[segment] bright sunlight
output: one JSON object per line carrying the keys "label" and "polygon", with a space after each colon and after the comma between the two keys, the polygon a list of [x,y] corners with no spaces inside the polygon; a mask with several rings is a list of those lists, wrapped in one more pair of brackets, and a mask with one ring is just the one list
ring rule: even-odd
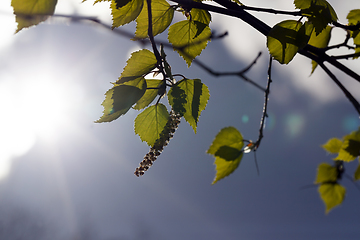
{"label": "bright sunlight", "polygon": [[2,148],[0,158],[0,179],[6,176],[10,168],[11,159],[24,154],[32,148],[38,138],[46,141],[51,141],[58,137],[66,128],[70,127],[71,114],[74,110],[74,106],[81,94],[74,92],[74,85],[70,86],[67,81],[63,81],[60,76],[54,76],[53,73],[42,70],[35,68],[21,73],[21,76],[14,75],[2,76],[4,77],[0,83],[0,108],[2,112],[0,122],[0,143]]}

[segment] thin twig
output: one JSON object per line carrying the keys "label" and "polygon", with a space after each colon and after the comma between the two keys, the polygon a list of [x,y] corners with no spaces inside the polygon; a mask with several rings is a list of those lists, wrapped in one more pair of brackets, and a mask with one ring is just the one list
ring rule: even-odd
{"label": "thin twig", "polygon": [[152,46],[154,54],[157,60],[157,64],[160,71],[163,75],[165,80],[165,76],[164,70],[162,64],[162,59],[156,45],[153,34],[152,17],[151,4],[151,0],[147,0],[148,19],[148,36]]}
{"label": "thin twig", "polygon": [[319,61],[318,63],[320,66],[328,75],[337,85],[343,92],[347,98],[348,98],[355,108],[359,115],[360,115],[360,105],[359,103],[352,95],[342,84],[330,70],[325,66],[323,62]]}
{"label": "thin twig", "polygon": [[356,31],[356,30],[360,30],[360,22],[359,22],[355,25],[345,25],[338,22],[332,22],[333,25],[340,28],[347,30]]}
{"label": "thin twig", "polygon": [[356,53],[344,55],[332,56],[333,58],[338,59],[344,59],[355,58],[360,56],[360,52],[358,52]]}
{"label": "thin twig", "polygon": [[260,144],[263,137],[263,131],[265,124],[265,118],[268,117],[267,110],[269,97],[270,91],[270,87],[272,80],[271,75],[272,65],[272,61],[273,59],[270,55],[268,70],[268,79],[267,86],[265,92],[265,98],[264,103],[263,112],[260,123],[259,136],[256,142],[255,141],[255,146],[254,150],[255,152],[258,148]]}
{"label": "thin twig", "polygon": [[235,72],[220,72],[212,70],[211,68],[207,66],[199,60],[198,59],[194,59],[193,62],[195,64],[206,71],[210,74],[216,77],[225,76],[237,76],[248,82],[256,87],[262,91],[263,91],[267,90],[261,86],[244,75],[256,62],[259,57],[260,57],[261,53],[258,54],[258,55],[252,63],[247,67],[243,70]]}

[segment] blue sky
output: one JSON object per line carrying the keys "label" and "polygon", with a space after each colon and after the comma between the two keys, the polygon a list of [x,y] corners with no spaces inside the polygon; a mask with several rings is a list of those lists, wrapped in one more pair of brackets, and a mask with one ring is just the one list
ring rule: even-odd
{"label": "blue sky", "polygon": [[[170,48],[166,50],[173,72],[181,73],[190,78],[200,78],[209,88],[211,96],[205,111],[201,115],[196,136],[188,124],[183,120],[170,143],[149,171],[139,179],[132,174],[149,149],[133,132],[133,121],[138,112],[133,110],[112,123],[96,124],[92,122],[101,116],[103,95],[120,74],[131,51],[140,48],[134,42],[90,24],[69,23],[63,19],[53,21],[23,31],[15,36],[11,35],[0,46],[0,75],[2,118],[1,122],[2,138],[1,160],[7,164],[9,172],[0,182],[0,211],[5,218],[0,218],[0,223],[6,226],[18,212],[29,217],[18,223],[20,230],[29,237],[35,236],[33,221],[38,223],[45,239],[96,239],[112,240],[117,239],[294,239],[355,239],[360,235],[359,206],[360,193],[352,183],[345,178],[341,183],[348,189],[344,203],[326,215],[316,188],[300,189],[314,182],[317,165],[322,162],[332,163],[331,157],[319,146],[332,137],[341,137],[358,127],[359,120],[353,107],[320,69],[310,78],[310,61],[299,56],[288,66],[274,65],[269,107],[269,116],[260,149],[256,152],[261,176],[257,175],[253,154],[246,154],[235,173],[211,186],[215,174],[212,156],[205,153],[218,131],[223,127],[234,126],[248,139],[257,139],[264,98],[263,93],[240,79],[231,77],[215,78],[194,65],[190,69]],[[261,50],[264,54],[247,76],[265,87],[267,79],[267,55],[264,38],[258,34],[251,38],[260,38],[264,45],[247,43],[246,37],[234,35],[243,32],[247,36],[246,28],[233,34],[232,26],[223,22],[214,26],[221,33],[221,26],[229,31],[229,37],[223,40],[212,41],[199,59],[216,70],[231,71],[244,69]],[[84,11],[78,2],[69,0],[62,3],[59,10],[83,14],[96,15],[96,10]],[[350,176],[356,166],[355,162],[346,167]],[[103,16],[104,8],[100,4],[99,13],[105,22],[110,20]],[[353,87],[354,95],[359,99],[360,89]],[[6,17],[8,26],[13,26],[11,17]],[[230,41],[239,41],[239,49]],[[130,25],[125,28],[131,30],[135,25]],[[275,1],[279,7],[283,1]]]}

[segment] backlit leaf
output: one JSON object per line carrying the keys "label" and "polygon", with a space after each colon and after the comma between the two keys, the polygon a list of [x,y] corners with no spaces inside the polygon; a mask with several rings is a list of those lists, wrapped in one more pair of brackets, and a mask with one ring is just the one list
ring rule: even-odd
{"label": "backlit leaf", "polygon": [[321,163],[318,168],[315,184],[330,183],[335,183],[338,179],[338,173],[337,168],[327,163]]}
{"label": "backlit leaf", "polygon": [[136,78],[141,77],[147,74],[156,67],[157,60],[156,59],[155,55],[150,51],[146,49],[143,49],[132,53],[130,58],[128,59],[127,64],[124,69],[120,77],[116,83],[123,83],[129,81],[130,81]]}
{"label": "backlit leaf", "polygon": [[110,122],[127,113],[130,108],[143,96],[146,90],[146,82],[144,78],[138,78],[138,79],[128,82],[124,84],[115,84],[113,88],[112,88],[105,93],[106,97],[102,104],[104,108],[103,115],[100,119],[96,121],[97,123],[106,122]]}
{"label": "backlit leaf", "polygon": [[355,180],[360,180],[360,162],[354,174],[354,180],[357,181]]}
{"label": "backlit leaf", "polygon": [[[347,16],[349,26],[350,25],[358,25],[356,24],[360,23],[360,9],[353,9],[355,10],[351,10]],[[350,31],[351,36],[353,39],[355,46],[355,53],[360,53],[360,30],[355,30],[357,31]],[[358,58],[359,56],[358,54],[357,56],[353,58]]]}
{"label": "backlit leaf", "polygon": [[267,37],[267,46],[271,55],[278,61],[282,64],[288,64],[293,58],[296,54],[298,50],[306,45],[309,40],[312,29],[312,25],[306,22],[304,25],[300,22],[293,20],[286,20],[275,25],[270,31]]}
{"label": "backlit leaf", "polygon": [[316,34],[320,34],[326,27],[328,24],[338,20],[336,13],[330,4],[325,0],[295,0],[294,3],[296,7],[296,8],[301,9],[302,15],[307,17],[312,23],[314,25]]}
{"label": "backlit leaf", "polygon": [[169,117],[169,114],[164,104],[157,104],[147,108],[135,118],[135,133],[140,136],[140,140],[147,142],[148,146],[153,146],[156,141],[160,137],[160,133],[164,130]]}
{"label": "backlit leaf", "polygon": [[200,22],[208,26],[209,25],[211,20],[211,16],[209,12],[205,10],[194,8],[191,11],[191,16],[192,20]]}
{"label": "backlit leaf", "polygon": [[[155,98],[158,94],[158,89],[146,89],[146,91],[145,93],[139,101],[138,100],[136,104],[133,108],[137,110],[143,109],[144,108],[148,106]],[[163,82],[162,80],[146,79],[147,87],[148,88],[156,88]]]}
{"label": "backlit leaf", "polygon": [[[324,48],[328,46],[331,37],[331,33],[332,27],[328,26],[319,34],[317,36],[315,31],[312,33],[309,41],[308,44],[318,48]],[[317,66],[317,64],[316,62],[312,60],[312,72],[311,72],[312,74]]]}
{"label": "backlit leaf", "polygon": [[339,152],[343,143],[340,139],[336,138],[331,138],[333,139],[329,139],[324,145],[321,146],[328,152],[334,154]]}
{"label": "backlit leaf", "polygon": [[348,135],[344,136],[344,140],[338,155],[334,160],[340,160],[348,162],[351,161],[355,160],[360,154],[360,128],[356,131],[352,132]]}
{"label": "backlit leaf", "polygon": [[116,8],[120,8],[128,4],[131,0],[114,0],[116,4]]}
{"label": "backlit leaf", "polygon": [[221,130],[216,136],[211,145],[207,151],[207,153],[213,155],[215,158],[216,171],[216,175],[214,180],[212,184],[229,175],[238,167],[243,156],[243,152],[241,150],[243,146],[243,139],[241,134],[236,128],[232,127],[226,127]]}
{"label": "backlit leaf", "polygon": [[117,3],[113,0],[112,0],[111,5],[112,14],[113,18],[113,22],[112,27],[115,28],[126,24],[129,23],[137,18],[141,11],[143,7],[144,0],[132,0],[124,6],[120,8],[117,8]]}
{"label": "backlit leaf", "polygon": [[325,184],[321,184],[318,189],[321,198],[325,204],[326,208],[326,213],[327,213],[333,208],[337,206],[342,203],[345,197],[346,191],[346,189],[341,185],[337,183],[327,183]]}
{"label": "backlit leaf", "polygon": [[[164,0],[151,0],[152,13],[153,35],[155,36],[161,33],[171,24],[174,14],[174,8],[170,6],[170,4]],[[136,29],[135,36],[138,38],[148,38],[148,15],[147,4],[144,0],[144,6],[137,19],[136,20],[137,26],[136,24]]]}
{"label": "backlit leaf", "polygon": [[210,96],[209,91],[206,85],[202,83],[200,79],[185,79],[178,82],[169,90],[168,95],[168,100],[174,111],[182,115],[189,124],[193,129],[196,134],[197,125],[201,113],[205,108],[207,103]]}
{"label": "backlit leaf", "polygon": [[47,19],[49,15],[53,15],[57,1],[58,0],[12,0],[10,5],[14,8],[14,13],[16,16],[16,21],[18,24],[16,32],[18,32],[22,29],[28,27],[39,24],[41,22]]}
{"label": "backlit leaf", "polygon": [[206,48],[207,43],[210,39],[211,31],[209,27],[202,23],[197,21],[184,20],[174,24],[169,27],[168,34],[168,41],[172,44],[174,48],[183,58],[186,62],[189,67],[195,57],[201,54],[202,50]]}

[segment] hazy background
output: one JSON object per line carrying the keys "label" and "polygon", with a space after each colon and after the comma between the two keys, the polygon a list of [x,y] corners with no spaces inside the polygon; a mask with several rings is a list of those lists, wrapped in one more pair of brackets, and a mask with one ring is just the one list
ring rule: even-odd
{"label": "hazy background", "polygon": [[[359,207],[360,193],[350,181],[345,179],[341,182],[347,189],[347,195],[343,204],[326,215],[316,188],[300,189],[314,182],[318,163],[333,161],[320,146],[332,137],[341,137],[359,127],[359,119],[355,110],[335,84],[319,69],[310,77],[311,61],[298,55],[287,67],[274,62],[269,108],[269,116],[264,132],[265,136],[257,153],[260,175],[256,173],[253,154],[246,154],[236,172],[212,186],[215,173],[214,158],[205,153],[218,131],[223,127],[234,126],[248,139],[257,140],[264,99],[264,93],[240,79],[232,77],[214,78],[195,65],[188,69],[184,61],[171,49],[165,49],[174,73],[181,73],[189,78],[200,78],[209,88],[211,96],[205,111],[201,115],[196,136],[184,119],[174,137],[154,165],[143,177],[138,178],[132,173],[149,149],[133,132],[133,121],[139,111],[132,110],[114,122],[99,124],[93,123],[102,115],[104,94],[121,73],[131,52],[141,47],[136,43],[93,24],[72,23],[65,19],[53,19],[13,35],[16,26],[9,0],[0,3],[0,131],[0,239],[69,239],[73,240],[194,239],[357,239],[360,233]],[[263,55],[247,76],[266,87],[268,57],[265,38],[250,27],[238,20],[213,15],[212,29],[219,33],[229,30],[229,36],[221,40],[212,41],[198,59],[219,71],[232,71],[244,69],[261,50]],[[107,3],[100,3],[93,7],[91,1],[81,4],[79,0],[59,0],[56,12],[77,15],[95,16],[108,23],[112,23]],[[293,11],[293,1],[251,1],[242,3]],[[358,7],[350,1],[329,1],[337,12],[341,23],[345,23],[348,10]],[[339,77],[360,101],[360,88],[354,81],[334,70]],[[255,13],[270,25],[290,17]],[[358,162],[346,164],[347,173],[351,176]],[[357,60],[345,64],[357,70],[359,64]],[[128,24],[124,28],[133,32],[135,24]],[[158,38],[166,39],[164,34]]]}

